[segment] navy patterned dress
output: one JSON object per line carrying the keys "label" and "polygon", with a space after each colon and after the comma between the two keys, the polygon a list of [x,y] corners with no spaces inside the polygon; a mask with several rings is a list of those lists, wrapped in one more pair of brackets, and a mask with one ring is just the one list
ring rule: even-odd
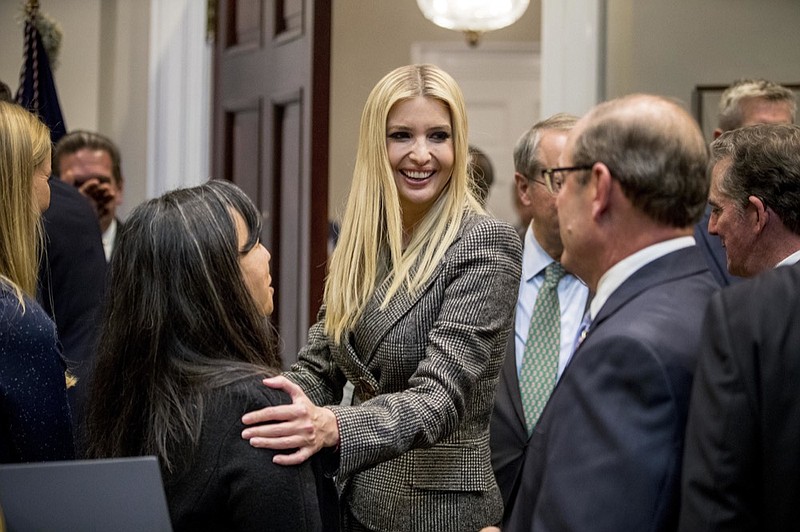
{"label": "navy patterned dress", "polygon": [[75,451],[66,388],[65,367],[54,323],[36,302],[26,297],[23,309],[12,290],[0,281],[0,463],[26,462],[74,459]]}

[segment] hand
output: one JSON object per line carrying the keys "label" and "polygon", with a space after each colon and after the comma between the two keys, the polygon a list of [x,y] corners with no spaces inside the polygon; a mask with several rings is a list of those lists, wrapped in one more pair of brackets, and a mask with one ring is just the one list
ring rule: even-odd
{"label": "hand", "polygon": [[480,532],[501,532],[501,530],[499,527],[495,526],[489,526],[481,529]]}
{"label": "hand", "polygon": [[274,463],[281,465],[296,465],[304,462],[323,447],[336,447],[339,443],[339,435],[338,424],[334,413],[329,409],[315,406],[307,397],[299,386],[282,376],[278,376],[262,381],[269,387],[282,390],[292,398],[292,404],[268,407],[245,414],[241,421],[246,425],[261,424],[246,428],[242,433],[242,437],[249,440],[251,446],[278,450],[297,449],[292,454],[276,454],[273,459]]}
{"label": "hand", "polygon": [[116,193],[112,185],[106,182],[100,182],[97,178],[92,178],[82,182],[78,188],[81,193],[88,198],[94,207],[99,218],[109,215],[112,206],[116,200]]}

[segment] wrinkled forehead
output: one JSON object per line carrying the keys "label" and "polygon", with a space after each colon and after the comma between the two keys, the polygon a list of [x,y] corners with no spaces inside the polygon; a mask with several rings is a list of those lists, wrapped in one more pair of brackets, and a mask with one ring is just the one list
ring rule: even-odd
{"label": "wrinkled forehead", "polygon": [[759,97],[749,97],[742,100],[740,104],[742,113],[742,122],[740,127],[743,127],[758,124],[792,124],[793,122],[791,103],[785,100],[770,100]]}

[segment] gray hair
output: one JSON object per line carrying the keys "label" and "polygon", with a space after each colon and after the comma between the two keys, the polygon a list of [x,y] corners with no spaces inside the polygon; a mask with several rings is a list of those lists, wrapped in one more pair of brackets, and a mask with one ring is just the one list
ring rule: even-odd
{"label": "gray hair", "polygon": [[513,152],[515,171],[523,175],[528,179],[534,179],[544,168],[538,157],[538,148],[544,131],[548,130],[563,131],[568,131],[574,127],[578,120],[576,116],[565,113],[558,113],[535,124],[518,139]]}
{"label": "gray hair", "polygon": [[[654,220],[672,227],[688,227],[700,219],[706,204],[710,182],[707,172],[708,149],[697,123],[680,105],[664,97],[638,94],[625,97],[600,104],[589,113],[587,125],[576,140],[573,152],[573,165],[590,165],[602,161],[610,170],[615,180],[619,182],[625,195],[634,206]],[[585,174],[578,178],[585,183],[589,176]]]}
{"label": "gray hair", "polygon": [[755,196],[776,213],[785,226],[795,234],[800,234],[800,126],[783,124],[760,124],[725,132],[711,144],[711,160],[717,162],[730,158],[730,163],[720,182],[719,190],[742,208],[747,205],[750,196]]}
{"label": "gray hair", "polygon": [[723,92],[719,104],[719,110],[718,127],[723,131],[727,131],[741,127],[744,120],[742,108],[742,102],[747,99],[756,98],[774,102],[787,102],[789,105],[793,123],[795,119],[797,105],[794,93],[789,89],[773,82],[762,79],[741,79],[736,81]]}

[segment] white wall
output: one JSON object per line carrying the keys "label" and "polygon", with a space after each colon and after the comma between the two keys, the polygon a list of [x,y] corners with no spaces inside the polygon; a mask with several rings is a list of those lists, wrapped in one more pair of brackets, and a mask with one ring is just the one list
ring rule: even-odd
{"label": "white wall", "polygon": [[122,159],[122,170],[125,177],[123,204],[119,210],[123,216],[148,196],[147,181],[147,126],[149,33],[150,2],[142,0],[102,0],[101,57],[99,83],[100,88],[98,130],[116,142],[120,148]]}
{"label": "white wall", "polygon": [[[338,220],[343,213],[352,175],[356,152],[359,122],[363,106],[370,91],[380,78],[394,68],[411,63],[411,45],[418,42],[455,42],[467,47],[461,33],[440,28],[424,18],[414,0],[334,0],[333,4],[332,21],[331,94],[329,186],[329,217]],[[539,40],[539,1],[533,1],[521,19],[509,27],[485,34],[482,38],[483,43],[504,42],[530,42]]]}
{"label": "white wall", "polygon": [[[59,60],[60,65],[54,74],[61,107],[68,130],[89,129],[105,134],[120,146],[125,178],[124,202],[120,210],[123,215],[146,197],[147,62],[148,52],[149,2],[141,0],[40,0],[40,10],[54,18],[62,27],[63,35]],[[0,77],[15,92],[18,86],[23,49],[22,1],[0,0]]]}
{"label": "white wall", "polygon": [[542,0],[541,73],[541,114],[543,118],[561,112],[565,112],[580,116],[604,98],[605,42],[605,0]]}
{"label": "white wall", "polygon": [[608,15],[607,26],[608,44],[606,94],[610,98],[634,92],[651,92],[677,97],[689,105],[693,88],[698,84],[727,84],[740,77],[762,77],[784,83],[800,81],[800,46],[796,37],[800,23],[800,2],[796,0],[670,0],[608,0]]}
{"label": "white wall", "polygon": [[[40,9],[60,23],[63,33],[60,57],[60,65],[54,73],[60,101],[66,124],[71,129],[94,129],[98,128],[99,98],[99,81],[101,42],[101,0],[40,0]],[[0,79],[9,85],[14,93],[18,89],[23,50],[22,0],[0,0]]]}

